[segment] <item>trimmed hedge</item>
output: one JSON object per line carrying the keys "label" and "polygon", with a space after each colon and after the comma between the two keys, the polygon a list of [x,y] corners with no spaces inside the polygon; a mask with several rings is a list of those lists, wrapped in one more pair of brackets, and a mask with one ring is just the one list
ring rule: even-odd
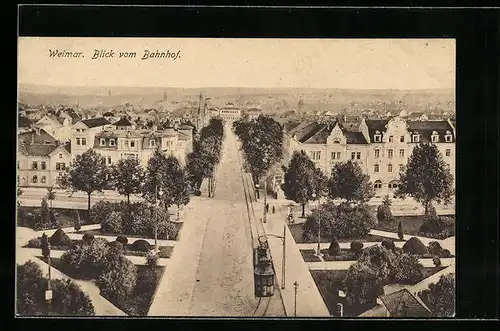
{"label": "trimmed hedge", "polygon": [[151,245],[145,240],[139,239],[141,240],[137,240],[132,243],[131,248],[136,251],[147,252],[151,249]]}
{"label": "trimmed hedge", "polygon": [[406,241],[402,248],[405,253],[414,254],[428,254],[428,252],[427,247],[423,244],[421,240],[415,237],[413,237]]}
{"label": "trimmed hedge", "polygon": [[364,246],[363,242],[359,241],[354,241],[350,243],[350,248],[353,253],[360,253]]}
{"label": "trimmed hedge", "polygon": [[65,232],[60,228],[50,237],[50,242],[51,246],[64,246],[69,247],[73,244],[71,240]]}

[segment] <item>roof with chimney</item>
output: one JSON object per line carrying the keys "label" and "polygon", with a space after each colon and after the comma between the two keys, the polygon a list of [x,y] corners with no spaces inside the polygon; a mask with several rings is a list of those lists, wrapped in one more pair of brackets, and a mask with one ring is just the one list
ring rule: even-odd
{"label": "roof with chimney", "polygon": [[41,129],[36,129],[18,134],[18,143],[25,142],[30,144],[34,143],[43,144],[55,144],[57,143],[57,139],[56,139],[46,132],[45,130]]}
{"label": "roof with chimney", "polygon": [[106,125],[111,124],[108,120],[103,117],[99,117],[101,118],[95,118],[84,120],[81,121],[89,128],[92,128]]}
{"label": "roof with chimney", "polygon": [[405,288],[398,291],[385,295],[381,296],[380,299],[386,308],[389,313],[391,317],[430,317],[431,313],[428,308],[423,305],[408,289]]}

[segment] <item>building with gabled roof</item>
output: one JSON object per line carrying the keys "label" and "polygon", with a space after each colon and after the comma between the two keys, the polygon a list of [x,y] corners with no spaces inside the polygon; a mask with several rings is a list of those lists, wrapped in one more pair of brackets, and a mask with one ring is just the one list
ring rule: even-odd
{"label": "building with gabled roof", "polygon": [[71,150],[69,142],[62,144],[42,129],[35,129],[35,130],[18,135],[18,145],[17,162],[19,185],[26,187],[42,187],[59,186],[61,177],[65,175],[69,166],[71,158]]}
{"label": "building with gabled roof", "polygon": [[375,189],[376,196],[392,195],[399,184],[399,173],[406,165],[414,147],[421,142],[429,142],[435,144],[450,168],[452,175],[455,176],[455,147],[456,131],[452,120],[429,121],[413,120],[408,121],[398,116],[381,119],[367,119],[360,117],[338,116],[333,120],[317,121],[289,122],[283,124],[284,133],[283,144],[283,164],[288,165],[294,151],[305,151],[316,165],[320,169],[329,177],[332,167],[338,162],[349,160],[356,161],[370,177]]}
{"label": "building with gabled roof", "polygon": [[72,161],[77,157],[75,156],[80,155],[92,147],[96,134],[104,130],[112,130],[114,127],[109,121],[104,118],[92,118],[90,119],[80,120],[72,126],[71,140],[72,156]]}
{"label": "building with gabled roof", "polygon": [[412,294],[407,288],[403,288],[403,289],[387,294],[380,296],[377,301],[377,305],[358,316],[361,317],[379,317],[414,318],[428,318],[432,316],[432,312],[430,310],[417,295]]}

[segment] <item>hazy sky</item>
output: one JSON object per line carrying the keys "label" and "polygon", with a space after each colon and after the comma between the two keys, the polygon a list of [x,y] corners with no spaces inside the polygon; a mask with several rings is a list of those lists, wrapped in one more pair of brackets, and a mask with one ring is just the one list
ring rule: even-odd
{"label": "hazy sky", "polygon": [[[143,86],[166,87],[279,87],[323,88],[400,89],[455,88],[455,39],[232,39],[158,38],[44,38],[20,37],[18,44],[18,83],[63,86]],[[145,50],[176,53],[180,50],[178,59],[153,59],[141,60]],[[49,57],[49,49],[83,53],[84,58]],[[95,49],[114,50],[115,57],[91,60]],[[119,52],[137,52],[136,59],[118,58]]]}

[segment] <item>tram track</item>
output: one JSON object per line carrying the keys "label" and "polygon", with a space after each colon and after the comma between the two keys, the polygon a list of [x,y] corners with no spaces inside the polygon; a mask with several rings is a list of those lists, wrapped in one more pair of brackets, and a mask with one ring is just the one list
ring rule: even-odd
{"label": "tram track", "polygon": [[[255,197],[252,199],[253,188],[252,181],[249,174],[244,171],[242,155],[237,140],[236,142],[238,150],[238,160],[244,193],[247,210],[248,219],[250,227],[250,232],[253,245],[252,250],[256,248],[259,244],[258,236],[265,235],[264,227],[261,221],[257,219],[254,206],[253,204]],[[256,307],[251,317],[256,317],[265,316],[270,305],[271,299],[273,297],[259,297]],[[272,262],[272,255],[271,260]]]}

